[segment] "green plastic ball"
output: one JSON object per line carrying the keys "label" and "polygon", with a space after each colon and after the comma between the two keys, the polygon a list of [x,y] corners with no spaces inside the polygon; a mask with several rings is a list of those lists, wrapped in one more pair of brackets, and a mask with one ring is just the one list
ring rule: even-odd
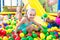
{"label": "green plastic ball", "polygon": [[48,32],[47,29],[42,30],[43,33],[46,34]]}
{"label": "green plastic ball", "polygon": [[2,37],[0,37],[0,40],[2,40]]}
{"label": "green plastic ball", "polygon": [[15,38],[11,37],[7,40],[15,40],[13,39]]}
{"label": "green plastic ball", "polygon": [[50,32],[50,35],[54,35],[54,32]]}
{"label": "green plastic ball", "polygon": [[42,15],[44,16],[45,19],[47,16],[47,14]]}
{"label": "green plastic ball", "polygon": [[52,35],[52,38],[56,39],[56,36],[54,35]]}
{"label": "green plastic ball", "polygon": [[25,38],[21,38],[21,40],[28,40]]}
{"label": "green plastic ball", "polygon": [[10,25],[9,28],[12,29],[13,29],[12,25]]}
{"label": "green plastic ball", "polygon": [[32,36],[33,38],[37,38],[38,37],[37,34],[33,33]]}
{"label": "green plastic ball", "polygon": [[5,29],[8,30],[9,28],[9,26],[6,26]]}
{"label": "green plastic ball", "polygon": [[28,37],[25,39],[29,40],[33,40],[34,39],[30,36],[26,36]]}

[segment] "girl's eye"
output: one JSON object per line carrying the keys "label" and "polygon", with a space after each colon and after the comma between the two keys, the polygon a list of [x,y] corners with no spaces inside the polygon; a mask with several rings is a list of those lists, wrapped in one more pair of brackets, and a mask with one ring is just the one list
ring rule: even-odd
{"label": "girl's eye", "polygon": [[32,14],[29,15],[32,16]]}
{"label": "girl's eye", "polygon": [[33,16],[35,16],[34,14]]}

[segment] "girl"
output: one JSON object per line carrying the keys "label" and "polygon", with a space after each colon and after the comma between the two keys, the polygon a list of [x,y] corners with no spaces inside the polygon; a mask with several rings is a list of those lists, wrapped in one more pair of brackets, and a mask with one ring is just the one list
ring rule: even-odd
{"label": "girl", "polygon": [[3,18],[4,18],[1,14],[0,17],[0,28],[4,28],[3,22]]}
{"label": "girl", "polygon": [[56,13],[59,15],[55,16],[53,16],[57,18],[54,20],[50,20],[48,17],[46,20],[47,23],[48,21],[49,25],[47,26],[51,25],[51,27],[54,26],[58,26],[56,27],[60,28],[60,10]]}
{"label": "girl", "polygon": [[60,27],[60,9],[57,14],[59,15],[56,17],[55,23],[56,22]]}
{"label": "girl", "polygon": [[59,24],[58,26],[57,24],[54,20],[50,20],[50,18],[46,18],[46,22],[48,22],[48,26],[46,27],[50,28],[55,26],[59,28]]}
{"label": "girl", "polygon": [[41,26],[41,25],[34,21],[34,16],[35,18],[36,13],[34,9],[29,9],[26,14],[25,17],[22,18],[20,23],[16,26],[16,32],[18,30],[22,30],[23,32],[24,28],[27,32],[32,32],[33,30],[38,31],[38,28],[33,27],[32,24],[37,24],[35,25],[39,26],[39,28],[43,29]]}
{"label": "girl", "polygon": [[16,10],[16,18],[19,20],[21,20],[22,16],[22,11],[20,10],[22,10],[19,5]]}

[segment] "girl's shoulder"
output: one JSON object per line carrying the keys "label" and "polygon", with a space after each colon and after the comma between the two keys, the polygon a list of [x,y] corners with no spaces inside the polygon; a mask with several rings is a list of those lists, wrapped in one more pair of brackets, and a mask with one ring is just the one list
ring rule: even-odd
{"label": "girl's shoulder", "polygon": [[24,16],[21,20],[22,22],[23,20],[23,22],[27,20],[26,16],[25,18]]}

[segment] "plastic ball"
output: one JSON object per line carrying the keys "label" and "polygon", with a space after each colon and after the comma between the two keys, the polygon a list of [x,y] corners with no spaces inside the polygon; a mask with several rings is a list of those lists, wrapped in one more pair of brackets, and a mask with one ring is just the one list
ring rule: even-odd
{"label": "plastic ball", "polygon": [[26,36],[28,37],[25,39],[29,40],[33,40],[34,39],[30,36]]}
{"label": "plastic ball", "polygon": [[45,34],[47,33],[47,29],[43,29],[45,30],[41,31]]}
{"label": "plastic ball", "polygon": [[58,31],[58,28],[56,27],[54,27],[55,31]]}
{"label": "plastic ball", "polygon": [[6,35],[6,31],[4,30],[1,31],[1,32],[3,36]]}
{"label": "plastic ball", "polygon": [[44,19],[42,16],[41,19]]}
{"label": "plastic ball", "polygon": [[17,32],[19,33],[18,34],[22,33],[22,30],[21,30]]}
{"label": "plastic ball", "polygon": [[45,19],[47,16],[47,14],[42,15],[44,16]]}
{"label": "plastic ball", "polygon": [[49,25],[46,27],[51,28],[52,27],[51,24],[47,24]]}
{"label": "plastic ball", "polygon": [[48,31],[49,32],[52,30],[49,28]]}
{"label": "plastic ball", "polygon": [[12,31],[13,30],[9,29],[5,31],[8,33],[11,33]]}
{"label": "plastic ball", "polygon": [[50,36],[47,36],[46,40],[52,40],[52,35],[48,35]]}
{"label": "plastic ball", "polygon": [[39,40],[36,38],[34,38],[34,40]]}
{"label": "plastic ball", "polygon": [[49,33],[46,33],[45,35],[46,37],[49,36]]}
{"label": "plastic ball", "polygon": [[45,34],[41,33],[40,34],[40,38],[43,39],[45,38]]}
{"label": "plastic ball", "polygon": [[54,32],[50,32],[50,35],[54,35]]}
{"label": "plastic ball", "polygon": [[0,37],[2,34],[2,30],[0,28]]}
{"label": "plastic ball", "polygon": [[32,36],[32,34],[30,33],[26,34],[29,36]]}
{"label": "plastic ball", "polygon": [[20,37],[16,37],[15,40],[20,40]]}
{"label": "plastic ball", "polygon": [[16,35],[13,35],[14,40],[16,37]]}
{"label": "plastic ball", "polygon": [[33,33],[32,36],[33,38],[37,38],[37,34]]}
{"label": "plastic ball", "polygon": [[52,35],[52,38],[56,39],[56,36],[54,35]]}
{"label": "plastic ball", "polygon": [[50,29],[53,31],[57,30],[53,27]]}
{"label": "plastic ball", "polygon": [[55,34],[56,38],[58,38],[58,34]]}
{"label": "plastic ball", "polygon": [[47,26],[41,26],[45,29],[47,29]]}
{"label": "plastic ball", "polygon": [[54,32],[54,34],[58,34],[58,32]]}
{"label": "plastic ball", "polygon": [[11,26],[10,24],[9,29],[13,29],[12,24]]}
{"label": "plastic ball", "polygon": [[52,38],[54,39],[52,40],[58,40],[56,39]]}
{"label": "plastic ball", "polygon": [[16,21],[14,21],[14,25],[16,25]]}
{"label": "plastic ball", "polygon": [[15,24],[14,26],[13,24],[13,30],[17,29],[16,28]]}
{"label": "plastic ball", "polygon": [[8,40],[8,37],[4,36],[3,39],[4,40]]}
{"label": "plastic ball", "polygon": [[24,33],[20,33],[20,36],[21,38],[24,37]]}
{"label": "plastic ball", "polygon": [[6,26],[5,29],[8,30],[9,28],[9,26]]}
{"label": "plastic ball", "polygon": [[26,40],[26,38],[21,38],[21,40]]}
{"label": "plastic ball", "polygon": [[1,26],[0,26],[1,29],[3,27]]}
{"label": "plastic ball", "polygon": [[10,24],[9,20],[7,20],[6,23],[9,24]]}
{"label": "plastic ball", "polygon": [[2,37],[0,37],[0,40],[2,40]]}
{"label": "plastic ball", "polygon": [[11,25],[14,25],[14,20],[12,20]]}
{"label": "plastic ball", "polygon": [[36,33],[38,36],[39,38],[40,36],[40,32],[36,32]]}
{"label": "plastic ball", "polygon": [[5,27],[9,25],[5,23],[4,24]]}
{"label": "plastic ball", "polygon": [[7,40],[14,40],[14,38],[13,37],[9,37],[9,39]]}

